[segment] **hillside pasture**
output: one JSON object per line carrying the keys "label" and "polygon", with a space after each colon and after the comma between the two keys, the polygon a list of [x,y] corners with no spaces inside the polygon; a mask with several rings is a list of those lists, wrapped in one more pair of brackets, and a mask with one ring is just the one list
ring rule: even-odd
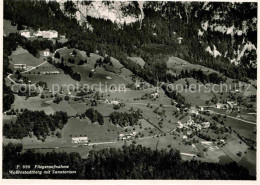
{"label": "hillside pasture", "polygon": [[126,57],[129,59],[133,62],[137,64],[138,64],[143,68],[145,64],[145,61],[140,57]]}
{"label": "hillside pasture", "polygon": [[185,83],[186,85],[185,79],[180,79],[174,82],[173,85],[173,86],[177,92],[179,92],[184,98],[185,96],[185,100],[187,103],[191,103],[191,105],[196,106],[196,105],[200,106],[201,105],[205,105],[206,101],[208,101],[214,97],[214,95],[210,88],[209,88],[196,80],[192,78],[187,78],[187,80],[189,83],[189,87],[186,87],[185,89]]}
{"label": "hillside pasture", "polygon": [[3,22],[4,20],[3,25],[4,35],[8,36],[10,33],[14,33],[18,32],[17,27],[17,25],[13,26],[11,25],[11,21],[9,20],[5,20],[4,18]]}
{"label": "hillside pasture", "polygon": [[70,90],[69,89],[71,83],[71,86],[77,86],[74,84],[78,83],[74,80],[68,75],[62,73],[60,74],[52,74],[48,75],[28,74],[23,75],[26,76],[31,80],[31,82],[36,84],[37,83],[40,81],[43,81],[47,83],[47,87],[53,91],[63,90],[65,94],[66,93]]}
{"label": "hillside pasture", "polygon": [[[81,53],[83,52],[79,52],[79,50],[72,48],[71,48],[64,47],[59,49],[55,52],[58,52],[60,55],[60,59],[55,58],[55,61],[60,62],[62,57],[64,59],[64,63],[65,62],[69,65],[74,65],[69,62],[67,61],[70,59],[74,59],[76,65],[77,64],[78,64],[80,60],[84,60],[84,58]],[[77,54],[76,55],[72,55],[72,52],[75,50]]]}
{"label": "hillside pasture", "polygon": [[224,145],[221,149],[234,161],[238,162],[242,159],[237,154],[238,152],[242,152],[242,158],[245,155],[244,152],[247,151],[248,147],[244,142],[241,142],[241,144],[239,143],[240,139],[234,136],[234,138],[232,138],[227,141],[226,142],[225,147]]}
{"label": "hillside pasture", "polygon": [[179,75],[183,69],[188,71],[193,70],[201,70],[207,75],[214,72],[216,73],[220,73],[212,69],[199,65],[195,65],[188,62],[177,57],[169,57],[168,61],[167,62],[167,67],[169,70],[167,71],[176,75]]}
{"label": "hillside pasture", "polygon": [[16,109],[20,110],[23,109],[27,108],[26,109],[34,111],[36,110],[40,111],[44,111],[47,114],[53,114],[55,112],[53,108],[50,106],[45,104],[46,99],[44,100],[39,97],[40,96],[35,97],[31,97],[26,100],[25,97],[20,96],[16,95],[15,96],[15,100],[11,107],[12,108],[16,110]]}
{"label": "hillside pasture", "polygon": [[62,101],[58,104],[54,103],[51,103],[51,106],[55,112],[60,111],[67,112],[68,116],[75,116],[77,113],[70,105],[67,101],[64,100]]}
{"label": "hillside pasture", "polygon": [[36,66],[44,62],[43,58],[45,57],[35,58],[37,57],[35,57],[27,51],[26,53],[23,49],[18,49],[18,51],[14,52],[16,54],[12,54],[10,57],[13,64],[26,64],[28,66]]}
{"label": "hillside pasture", "polygon": [[[81,76],[81,80],[80,83],[83,84],[87,84],[91,86],[91,85],[95,84],[95,87],[99,89],[99,85],[102,84],[102,87],[103,91],[108,88],[115,85],[117,90],[119,87],[119,85],[122,85],[122,87],[126,86],[127,84],[131,83],[131,80],[119,75],[115,74],[116,73],[106,71],[103,67],[98,67],[96,68],[94,73],[90,71],[94,68],[92,68],[88,66],[84,65],[85,66],[74,66],[73,69],[74,72],[78,72]],[[93,73],[92,77],[89,77],[90,72],[91,73]],[[108,77],[111,77],[111,79],[106,78]]]}

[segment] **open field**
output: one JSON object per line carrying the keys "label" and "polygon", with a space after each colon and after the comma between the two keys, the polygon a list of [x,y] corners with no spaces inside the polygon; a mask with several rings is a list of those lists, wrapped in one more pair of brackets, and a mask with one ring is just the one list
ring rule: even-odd
{"label": "open field", "polygon": [[17,108],[18,110],[23,109],[33,110],[43,111],[47,114],[53,114],[55,112],[52,107],[44,103],[46,100],[41,99],[39,96],[35,97],[31,97],[26,100],[24,99],[26,98],[21,96],[15,95],[15,101],[13,105],[12,103],[12,108],[16,110]]}
{"label": "open field", "polygon": [[177,80],[177,81],[173,83],[174,90],[175,90],[181,94],[185,99],[187,103],[191,103],[192,106],[196,106],[205,105],[206,101],[207,101],[211,100],[214,96],[214,94],[211,90],[211,89],[196,80],[192,78],[187,78],[187,82],[188,81],[190,85],[189,89],[188,86],[186,89],[184,88],[186,83],[184,79]]}
{"label": "open field", "polygon": [[205,74],[209,74],[214,72],[218,73],[218,72],[212,69],[199,65],[195,65],[188,62],[179,58],[175,57],[169,57],[168,61],[167,62],[167,68],[169,68],[169,72],[173,73],[171,74],[176,74],[176,75],[180,74],[182,70],[187,70],[189,71],[194,69],[197,70],[202,70]]}
{"label": "open field", "polygon": [[11,23],[11,21],[7,20],[4,19],[3,22],[4,20],[3,25],[4,35],[8,36],[10,33],[15,33],[19,30],[17,30],[17,24],[16,26],[12,26]]}
{"label": "open field", "polygon": [[46,82],[49,89],[53,89],[54,91],[58,91],[59,88],[61,91],[61,87],[63,89],[64,93],[67,93],[70,88],[69,84],[75,85],[77,82],[74,80],[68,75],[62,73],[60,74],[55,74],[45,75],[31,74],[32,75],[27,74],[23,75],[26,76],[30,79],[32,83],[39,83],[37,82],[42,81]]}
{"label": "open field", "polygon": [[22,49],[23,48],[19,48],[15,51],[14,51],[10,58],[13,64],[26,64],[28,66],[36,66],[43,62],[44,62],[43,59],[44,57],[37,58],[35,57],[26,50]]}
{"label": "open field", "polygon": [[[240,141],[239,138],[237,136],[233,135],[234,137],[227,140],[225,146],[221,147],[222,150],[234,161],[239,162],[242,158],[243,157],[245,156],[245,153],[243,152],[247,151],[248,147],[245,143],[241,141],[241,143],[238,142]],[[241,155],[241,157],[236,154],[240,152],[242,152]]]}
{"label": "open field", "polygon": [[229,126],[233,129],[231,130],[234,130],[242,136],[246,138],[252,139],[252,140],[256,141],[256,134],[253,133],[254,129],[255,129],[255,125],[251,124],[241,121],[237,120],[227,117],[227,121],[223,123],[227,126]]}
{"label": "open field", "polygon": [[137,64],[138,64],[143,68],[145,64],[145,61],[140,57],[128,57],[128,59],[129,59],[133,62]]}
{"label": "open field", "polygon": [[242,166],[246,167],[249,171],[250,174],[255,175],[256,175],[256,151],[248,150],[244,157],[241,157],[243,158],[239,161],[238,165],[239,164]]}

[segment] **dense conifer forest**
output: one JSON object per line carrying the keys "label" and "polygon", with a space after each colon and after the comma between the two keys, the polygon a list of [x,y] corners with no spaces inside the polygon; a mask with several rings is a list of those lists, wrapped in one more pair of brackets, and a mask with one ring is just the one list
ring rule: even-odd
{"label": "dense conifer forest", "polygon": [[55,174],[41,175],[26,175],[26,178],[72,179],[206,179],[237,180],[241,179],[246,180],[253,180],[255,177],[250,176],[245,168],[238,166],[235,162],[223,165],[215,163],[200,162],[196,160],[186,161],[182,161],[179,152],[172,149],[168,151],[164,150],[152,150],[149,148],[136,145],[125,146],[121,149],[105,149],[98,151],[92,150],[86,159],[82,159],[78,153],[72,153],[68,154],[64,152],[55,152],[39,153],[32,150],[22,151],[23,146],[19,144],[13,144],[11,143],[3,147],[3,178],[23,178],[24,175],[11,175],[8,170],[15,170],[16,165],[31,165],[31,170],[39,170],[34,167],[35,164],[40,165],[47,166],[60,164],[64,166],[67,165],[70,167],[66,170],[76,171],[76,174],[64,174],[59,175]]}

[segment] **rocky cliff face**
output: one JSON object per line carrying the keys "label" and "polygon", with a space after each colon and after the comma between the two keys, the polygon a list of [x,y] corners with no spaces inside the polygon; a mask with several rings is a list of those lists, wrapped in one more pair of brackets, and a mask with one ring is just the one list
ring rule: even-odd
{"label": "rocky cliff face", "polygon": [[[215,58],[220,57],[225,58],[232,63],[239,64],[245,60],[249,61],[249,64],[256,67],[256,56],[257,40],[256,36],[257,22],[257,3],[232,3],[184,2],[140,2],[114,1],[99,1],[95,2],[85,1],[74,1],[72,6],[76,9],[70,13],[66,0],[57,0],[65,14],[75,17],[81,25],[86,24],[88,28],[93,29],[90,24],[87,23],[86,18],[88,16],[101,19],[110,20],[118,25],[131,24],[139,21],[142,28],[142,22],[145,17],[154,14],[168,21],[173,21],[171,27],[178,23],[182,30],[177,35],[182,37],[181,33],[185,33],[189,27],[194,27],[193,32],[197,32],[192,36],[200,43],[204,50]],[[158,30],[157,25],[152,21],[147,21],[145,26],[150,26],[146,24],[149,23],[152,30]],[[153,31],[152,35],[159,37],[160,33]]]}

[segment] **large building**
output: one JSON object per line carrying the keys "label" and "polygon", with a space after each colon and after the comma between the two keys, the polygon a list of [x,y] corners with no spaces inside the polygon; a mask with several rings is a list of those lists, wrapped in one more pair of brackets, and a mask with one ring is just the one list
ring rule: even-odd
{"label": "large building", "polygon": [[54,38],[58,38],[58,32],[54,30],[49,30],[47,31],[42,31],[42,37],[45,38],[50,39]]}
{"label": "large building", "polygon": [[16,69],[26,69],[27,65],[25,64],[15,64],[12,66]]}
{"label": "large building", "polygon": [[87,143],[88,141],[88,137],[76,137],[72,138],[72,143]]}

